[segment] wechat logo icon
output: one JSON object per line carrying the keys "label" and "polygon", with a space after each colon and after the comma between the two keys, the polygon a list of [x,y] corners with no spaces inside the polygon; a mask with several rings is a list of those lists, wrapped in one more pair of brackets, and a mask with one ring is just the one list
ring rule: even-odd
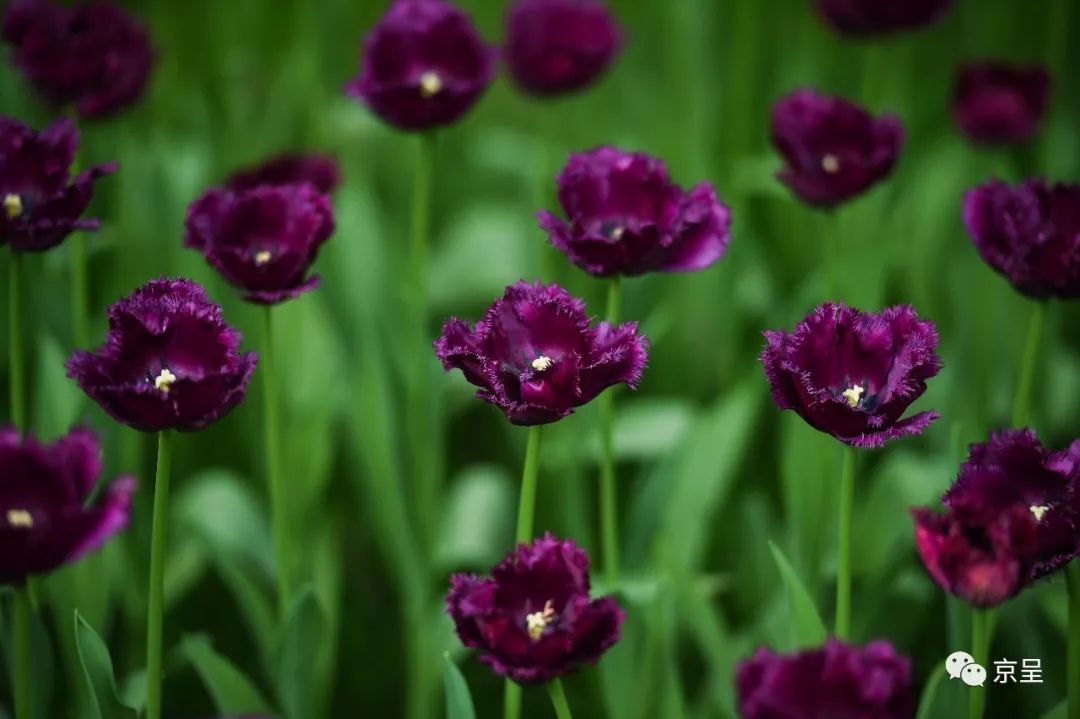
{"label": "wechat logo icon", "polygon": [[962,651],[958,651],[949,655],[945,663],[945,667],[950,679],[959,679],[971,687],[984,686],[988,674],[984,667],[976,663],[971,655]]}

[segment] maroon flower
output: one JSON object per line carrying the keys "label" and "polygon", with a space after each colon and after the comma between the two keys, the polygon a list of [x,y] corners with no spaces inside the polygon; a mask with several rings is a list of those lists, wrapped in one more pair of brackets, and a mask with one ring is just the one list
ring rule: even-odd
{"label": "maroon flower", "polygon": [[506,61],[512,77],[521,89],[537,95],[556,95],[580,89],[588,85],[607,69],[618,53],[621,45],[620,29],[608,8],[598,0],[518,0],[510,9],[507,20]]}
{"label": "maroon flower", "polygon": [[67,7],[42,0],[18,0],[8,7],[3,20],[3,40],[14,47],[13,63],[46,99],[58,106],[74,105],[80,115],[86,118],[97,118],[111,114],[135,102],[143,94],[155,57],[145,27],[119,7],[103,2],[94,2]]}
{"label": "maroon flower", "polygon": [[28,577],[49,572],[98,548],[127,525],[130,501],[136,483],[129,476],[112,482],[93,503],[88,504],[101,471],[100,447],[93,434],[85,429],[74,429],[53,444],[42,446],[31,437],[21,438],[15,427],[0,428],[0,584],[22,584]]}
{"label": "maroon flower", "polygon": [[78,350],[67,364],[68,375],[115,420],[147,432],[174,429],[182,431],[199,431],[223,416],[244,400],[245,390],[258,360],[254,353],[238,354],[241,335],[224,322],[221,308],[209,300],[203,287],[187,279],[160,279],[149,282],[109,308],[109,334],[103,347],[96,353]]}
{"label": "maroon flower", "polygon": [[589,560],[585,552],[569,540],[560,540],[547,533],[529,545],[522,544],[492,571],[492,578],[481,578],[475,575],[458,574],[451,576],[451,589],[447,597],[447,608],[464,646],[482,650],[481,661],[491,666],[494,672],[522,684],[542,683],[575,671],[581,664],[597,662],[602,654],[618,641],[624,614],[612,597],[590,599]]}
{"label": "maroon flower", "polygon": [[1052,184],[1032,178],[1013,188],[995,179],[973,189],[965,195],[963,215],[968,232],[983,260],[1007,279],[1020,292],[1035,299],[1080,297],[1080,184]]}
{"label": "maroon flower", "polygon": [[814,0],[814,5],[821,16],[835,29],[842,34],[854,36],[872,36],[917,29],[932,23],[952,5],[953,0]]}
{"label": "maroon flower", "polygon": [[711,185],[702,182],[688,192],[672,182],[663,161],[644,154],[624,152],[611,147],[600,147],[590,151],[572,155],[558,177],[560,203],[569,222],[547,211],[538,212],[539,224],[548,234],[552,243],[576,265],[595,276],[638,275],[651,271],[679,272],[703,269],[714,263],[723,255],[730,238],[731,212],[718,199]]}
{"label": "maroon flower", "polygon": [[926,381],[937,374],[942,364],[935,352],[939,339],[933,323],[918,318],[911,306],[895,306],[878,313],[865,313],[842,304],[824,303],[798,324],[791,334],[781,331],[766,331],[767,346],[760,355],[774,400],[781,410],[792,409],[812,426],[855,447],[876,447],[900,436],[919,434],[940,415],[931,411],[900,419],[906,410],[926,390]]}
{"label": "maroon flower", "polygon": [[307,276],[308,269],[315,259],[319,248],[334,232],[334,220],[329,198],[312,185],[303,183],[287,185],[260,185],[251,189],[238,191],[210,189],[188,208],[184,245],[203,253],[209,263],[223,275],[227,281],[247,291],[246,300],[260,304],[276,304],[318,287],[319,275]]}
{"label": "maroon flower", "polygon": [[816,206],[831,207],[862,193],[890,173],[896,162],[904,140],[904,131],[898,118],[889,114],[876,118],[860,107],[841,98],[820,95],[811,90],[797,90],[784,97],[774,105],[772,116],[772,142],[787,165],[778,174],[778,178],[806,203]]}
{"label": "maroon flower", "polygon": [[95,219],[79,219],[92,198],[94,181],[116,169],[115,164],[94,167],[71,178],[70,171],[78,143],[78,132],[70,120],[58,120],[39,133],[11,118],[0,115],[0,244],[9,244],[14,251],[44,251],[57,245],[74,230],[96,230],[100,223]]}
{"label": "maroon flower", "polygon": [[999,62],[963,65],[957,76],[953,101],[953,116],[959,128],[975,142],[991,144],[1004,144],[1021,142],[1030,139],[1041,125],[1048,104],[1051,80],[1050,73],[1042,66],[1022,67]]}
{"label": "maroon flower", "polygon": [[907,658],[897,653],[889,642],[878,640],[859,648],[830,638],[823,647],[786,655],[780,655],[761,647],[753,657],[740,663],[736,672],[739,715],[745,719],[912,719],[914,708],[911,683],[911,664]]}
{"label": "maroon flower", "polygon": [[230,176],[226,183],[228,189],[237,192],[250,189],[262,185],[281,185],[307,183],[323,194],[331,194],[341,183],[341,174],[337,162],[333,157],[314,154],[284,153],[270,158],[259,165],[243,169]]}
{"label": "maroon flower", "polygon": [[1062,452],[1050,452],[1040,443],[1033,430],[1007,430],[993,434],[987,443],[972,445],[955,483],[942,499],[947,511],[939,514],[927,509],[914,509],[916,545],[929,574],[944,589],[977,607],[995,606],[1020,592],[1024,587],[1064,566],[1080,552],[1080,499],[1077,495],[1077,482],[1080,477],[1080,440]]}
{"label": "maroon flower", "polygon": [[457,367],[469,382],[479,387],[476,396],[500,408],[514,425],[534,425],[554,422],[572,413],[574,408],[592,400],[604,389],[621,382],[635,388],[646,363],[647,340],[637,332],[637,323],[632,322],[613,327],[603,322],[591,329],[583,301],[572,297],[558,285],[529,284],[523,281],[508,287],[473,328],[455,317],[447,321],[434,349],[447,371]]}
{"label": "maroon flower", "polygon": [[396,0],[365,39],[361,74],[347,86],[346,93],[365,102],[385,122],[405,130],[425,130],[453,123],[467,111],[492,82],[495,72],[495,50],[486,45],[464,12],[443,0]]}

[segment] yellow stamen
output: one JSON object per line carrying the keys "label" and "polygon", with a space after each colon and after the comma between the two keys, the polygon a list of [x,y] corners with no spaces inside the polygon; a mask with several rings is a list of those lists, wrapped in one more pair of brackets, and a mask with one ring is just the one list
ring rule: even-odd
{"label": "yellow stamen", "polygon": [[22,214],[23,210],[23,203],[21,197],[16,194],[6,194],[3,199],[3,206],[9,220],[14,220]]}
{"label": "yellow stamen", "polygon": [[439,75],[433,71],[426,71],[420,75],[420,94],[424,99],[428,99],[434,96],[440,92],[442,88],[442,81]]}
{"label": "yellow stamen", "polygon": [[527,631],[530,637],[534,642],[539,640],[542,636],[546,627],[554,617],[554,610],[552,600],[547,600],[542,611],[531,613],[526,616]]}
{"label": "yellow stamen", "polygon": [[34,525],[33,516],[25,509],[12,509],[7,511],[6,518],[10,527],[17,528],[32,528]]}
{"label": "yellow stamen", "polygon": [[834,174],[838,172],[840,168],[839,158],[835,154],[828,153],[823,156],[821,161],[822,167],[828,174]]}
{"label": "yellow stamen", "polygon": [[1048,505],[1034,505],[1029,508],[1031,512],[1037,521],[1041,521],[1050,508]]}
{"label": "yellow stamen", "polygon": [[168,368],[163,368],[160,373],[155,379],[155,388],[161,391],[165,394],[168,394],[170,386],[178,379]]}
{"label": "yellow stamen", "polygon": [[620,240],[625,230],[623,227],[615,227],[610,234],[611,239],[616,240]]}
{"label": "yellow stamen", "polygon": [[254,261],[255,265],[260,267],[269,263],[272,257],[272,253],[268,250],[264,250],[256,253],[254,257]]}
{"label": "yellow stamen", "polygon": [[843,397],[844,397],[851,408],[856,408],[858,405],[862,395],[865,391],[865,388],[857,384],[841,393]]}
{"label": "yellow stamen", "polygon": [[550,367],[554,362],[551,358],[544,355],[542,355],[531,361],[531,366],[538,371],[544,371]]}

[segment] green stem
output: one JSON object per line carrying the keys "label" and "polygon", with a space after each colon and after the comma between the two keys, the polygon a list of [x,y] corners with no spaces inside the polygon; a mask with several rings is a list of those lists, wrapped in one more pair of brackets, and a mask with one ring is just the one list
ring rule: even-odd
{"label": "green stem", "polygon": [[18,252],[10,252],[9,306],[9,334],[10,420],[15,427],[23,433],[26,429],[26,404],[22,320],[22,254]]}
{"label": "green stem", "polygon": [[1067,565],[1065,572],[1068,598],[1068,621],[1067,664],[1066,675],[1067,679],[1068,719],[1080,719],[1080,565],[1075,561]]}
{"label": "green stem", "polygon": [[1021,428],[1027,425],[1029,421],[1031,394],[1033,383],[1035,366],[1039,347],[1042,337],[1046,311],[1044,302],[1037,302],[1034,307],[1029,324],[1027,336],[1021,360],[1015,397],[1012,424],[1013,428]]}
{"label": "green stem", "polygon": [[504,697],[504,719],[517,719],[521,716],[522,690],[521,686],[508,679],[506,681]]}
{"label": "green stem", "polygon": [[842,640],[849,640],[850,633],[851,611],[851,544],[854,490],[855,448],[846,445],[844,451],[839,503],[839,534],[835,635]]}
{"label": "green stem", "polygon": [[20,587],[15,589],[14,602],[13,633],[14,654],[13,685],[15,719],[32,719],[32,705],[30,676],[31,670],[31,660],[29,630],[31,610],[29,592],[26,587]]}
{"label": "green stem", "polygon": [[[528,208],[531,215],[542,209],[547,209],[547,201],[553,179],[549,170],[549,148],[543,126],[537,130],[535,139],[532,196],[532,207]],[[540,234],[542,239],[535,244],[535,267],[536,277],[543,281],[551,280],[552,270],[550,261],[551,247],[546,235],[541,230]],[[542,108],[538,108],[536,112],[538,116],[543,115]]]}
{"label": "green stem", "polygon": [[86,250],[86,239],[84,233],[76,233],[67,239],[69,250],[71,306],[74,345],[79,348],[86,348],[89,344],[88,313],[88,276]]}
{"label": "green stem", "polygon": [[[983,667],[987,666],[991,636],[993,628],[993,609],[973,609],[972,620],[972,653],[975,663]],[[986,690],[984,686],[975,686],[970,688],[969,701],[969,719],[982,719],[984,711]]]}
{"label": "green stem", "polygon": [[548,683],[547,687],[556,715],[558,719],[572,719],[572,714],[569,707],[563,686],[560,680],[556,678]]}
{"label": "green stem", "polygon": [[162,709],[162,662],[165,558],[166,552],[172,436],[167,430],[158,433],[158,450],[153,509],[149,595],[147,627],[147,719],[161,719]]}
{"label": "green stem", "polygon": [[292,596],[292,562],[288,516],[288,499],[281,469],[279,421],[278,416],[279,409],[276,391],[276,372],[274,338],[271,306],[264,307],[264,344],[262,356],[262,382],[264,393],[264,441],[266,445],[266,452],[268,487],[273,525],[272,529],[274,542],[279,614],[283,622],[291,604]]}
{"label": "green stem", "polygon": [[[616,470],[613,443],[614,405],[614,388],[610,388],[598,397],[600,415],[602,455],[599,493],[600,497],[602,552],[604,572],[609,580],[613,582],[617,579],[619,568],[618,506],[616,480]],[[621,301],[621,290],[620,279],[617,275],[608,282],[607,307],[607,322],[614,326],[619,320]]]}

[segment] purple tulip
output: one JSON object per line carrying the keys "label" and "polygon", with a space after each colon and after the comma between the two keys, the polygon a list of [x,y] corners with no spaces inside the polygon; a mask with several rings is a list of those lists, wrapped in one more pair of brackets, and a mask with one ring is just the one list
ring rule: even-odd
{"label": "purple tulip", "polygon": [[456,574],[451,577],[451,589],[447,597],[447,609],[464,646],[482,650],[481,661],[491,666],[496,675],[507,677],[520,684],[534,684],[546,682],[574,671],[581,665],[598,661],[604,652],[618,641],[624,614],[612,597],[590,599],[589,557],[571,540],[559,540],[547,534],[529,545],[521,544],[502,562],[493,568],[491,579],[469,574]]}
{"label": "purple tulip", "polygon": [[68,375],[115,420],[146,432],[174,429],[187,432],[200,430],[216,421],[242,402],[257,360],[255,353],[239,354],[241,335],[224,322],[221,308],[209,300],[204,289],[188,279],[154,279],[109,309],[109,331],[105,344],[96,354],[78,349],[67,365]]}
{"label": "purple tulip", "polygon": [[911,719],[914,711],[910,660],[896,652],[890,643],[880,640],[871,642],[862,648],[848,645],[831,638],[822,647],[781,656],[766,648],[760,648],[753,657],[740,663],[735,674],[739,716],[745,719]]}
{"label": "purple tulip", "polygon": [[792,409],[810,425],[853,447],[877,447],[896,437],[919,434],[940,415],[929,410],[901,420],[906,409],[926,390],[926,381],[937,374],[942,364],[935,352],[939,339],[933,323],[918,318],[911,306],[895,306],[878,313],[865,313],[842,304],[824,303],[798,324],[793,332],[766,331],[767,346],[760,355],[775,403],[783,410]]}
{"label": "purple tulip", "polygon": [[814,0],[815,7],[824,20],[841,34],[853,36],[875,36],[917,29],[935,22],[952,4],[954,0]]}
{"label": "purple tulip", "polygon": [[496,51],[485,44],[465,12],[442,0],[396,0],[366,38],[364,44],[361,74],[347,86],[346,93],[366,103],[373,112],[389,124],[404,130],[419,131],[452,124],[472,106],[494,79]]}
{"label": "purple tulip", "polygon": [[74,105],[81,117],[97,118],[109,115],[136,102],[145,90],[154,61],[154,53],[145,27],[118,6],[102,2],[94,2],[67,7],[42,0],[16,0],[4,13],[2,37],[14,48],[13,63],[45,99],[58,106]]}
{"label": "purple tulip", "polygon": [[229,282],[247,292],[246,299],[257,304],[276,304],[318,287],[319,275],[306,276],[320,247],[334,232],[333,214],[329,198],[312,185],[304,183],[288,185],[261,185],[241,191],[210,189],[188,208],[184,245],[203,253],[209,263]]}
{"label": "purple tulip", "polygon": [[325,155],[297,153],[284,153],[272,157],[258,165],[242,169],[231,175],[226,182],[227,189],[237,192],[252,189],[261,185],[309,184],[323,194],[332,194],[341,183],[341,172],[335,159]]}
{"label": "purple tulip", "polygon": [[953,100],[953,116],[957,125],[974,142],[989,144],[1005,144],[1022,142],[1033,137],[1043,120],[1049,100],[1051,77],[1046,68],[1038,65],[1027,67],[998,62],[963,65],[957,76]]}
{"label": "purple tulip", "polygon": [[39,133],[11,118],[0,115],[0,244],[9,244],[15,252],[38,252],[52,248],[64,240],[74,230],[96,230],[100,223],[95,219],[79,219],[92,198],[94,181],[116,170],[116,164],[95,166],[71,178],[70,171],[78,144],[78,131],[69,119],[58,120]]}
{"label": "purple tulip", "polygon": [[595,276],[638,275],[651,271],[682,272],[706,268],[722,257],[730,238],[731,212],[720,202],[713,187],[706,183],[698,184],[688,192],[672,182],[663,161],[644,154],[624,152],[611,147],[600,147],[590,151],[572,155],[558,177],[559,200],[568,222],[545,210],[538,213],[539,224],[548,234],[552,243],[576,265]]}
{"label": "purple tulip", "polygon": [[1032,178],[1013,188],[995,180],[972,189],[965,194],[963,214],[967,229],[982,259],[1005,278],[1020,292],[1035,299],[1080,297],[1080,184],[1050,183]]}
{"label": "purple tulip", "polygon": [[608,8],[599,0],[517,0],[511,8],[507,18],[505,58],[513,80],[523,91],[542,96],[557,95],[581,89],[590,84],[608,68],[620,50],[621,34],[618,24]]}
{"label": "purple tulip", "polygon": [[945,590],[978,607],[991,607],[1007,600],[1032,583],[1064,566],[1080,552],[1080,542],[1075,529],[1080,523],[1080,497],[1077,493],[1080,476],[1080,440],[1062,452],[1051,452],[1042,445],[1032,430],[1006,430],[993,434],[988,442],[972,445],[955,483],[942,499],[946,513],[936,513],[927,509],[914,509],[916,546],[930,576]]}
{"label": "purple tulip", "polygon": [[113,481],[94,502],[88,504],[101,472],[100,446],[89,430],[74,429],[51,445],[41,445],[31,437],[21,438],[15,427],[0,428],[0,580],[0,584],[22,584],[28,577],[49,572],[78,559],[101,546],[111,537],[125,528],[128,522],[130,499],[135,487],[135,480],[127,476]]}
{"label": "purple tulip", "polygon": [[562,287],[520,282],[508,287],[471,330],[467,323],[454,317],[446,322],[434,349],[447,371],[457,367],[469,382],[480,388],[475,396],[502,409],[509,421],[518,425],[536,425],[554,422],[566,416],[608,387],[621,382],[635,388],[646,364],[647,341],[633,321],[615,327],[603,322],[592,329],[582,300],[571,297]]}
{"label": "purple tulip", "polygon": [[807,204],[823,207],[833,207],[864,192],[891,173],[904,141],[904,131],[899,119],[891,114],[875,118],[862,108],[841,98],[824,96],[805,89],[791,92],[775,104],[772,114],[772,141],[787,166],[778,173],[778,179]]}

